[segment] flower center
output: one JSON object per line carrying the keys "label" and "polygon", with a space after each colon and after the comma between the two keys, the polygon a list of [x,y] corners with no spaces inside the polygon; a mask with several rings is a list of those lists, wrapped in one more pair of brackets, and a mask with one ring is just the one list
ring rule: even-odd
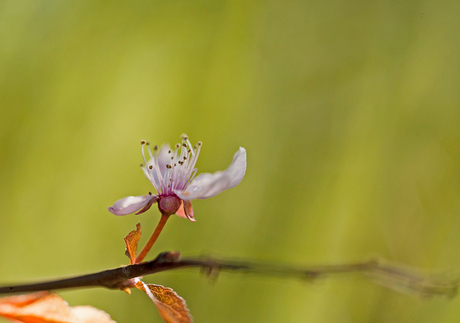
{"label": "flower center", "polygon": [[[159,194],[167,196],[174,195],[175,190],[184,191],[196,174],[197,170],[195,165],[199,155],[201,146],[201,141],[193,147],[185,133],[182,137],[182,144],[176,144],[174,151],[163,146],[159,152],[157,145],[153,149],[153,154],[150,149],[149,144],[145,141],[141,141],[142,147],[142,155],[145,163],[141,165],[147,177],[151,182]],[[148,146],[148,152],[151,159],[147,162],[144,151],[144,145]]]}
{"label": "flower center", "polygon": [[168,196],[160,196],[158,203],[158,207],[161,213],[167,215],[175,214],[178,210],[181,204],[181,200],[175,195],[170,195]]}

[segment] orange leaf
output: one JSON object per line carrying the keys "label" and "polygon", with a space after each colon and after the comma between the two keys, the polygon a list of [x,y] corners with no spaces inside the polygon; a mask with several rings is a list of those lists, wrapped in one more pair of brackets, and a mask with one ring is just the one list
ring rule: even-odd
{"label": "orange leaf", "polygon": [[170,288],[164,287],[160,285],[146,284],[139,280],[135,287],[145,292],[152,300],[156,306],[162,318],[168,323],[189,323],[193,322],[192,318],[186,305],[185,300],[176,293]]}
{"label": "orange leaf", "polygon": [[0,298],[0,308],[3,304],[7,304],[6,303],[18,306],[24,306],[29,304],[35,301],[40,298],[41,298],[50,294],[49,292],[43,291],[44,292],[39,292],[30,294],[20,295]]}
{"label": "orange leaf", "polygon": [[[41,292],[37,293],[7,297],[0,299],[0,316],[19,322],[28,323],[91,323],[95,322],[110,323],[117,323],[111,319],[108,314],[100,310],[93,308],[90,310],[82,311],[79,307],[75,308],[70,307],[66,301],[56,294],[48,292]],[[88,306],[83,308],[92,308]]]}
{"label": "orange leaf", "polygon": [[130,259],[130,263],[132,266],[135,262],[137,252],[137,248],[139,240],[141,236],[141,224],[139,223],[137,224],[136,225],[136,230],[131,231],[124,239],[126,246],[126,254]]}

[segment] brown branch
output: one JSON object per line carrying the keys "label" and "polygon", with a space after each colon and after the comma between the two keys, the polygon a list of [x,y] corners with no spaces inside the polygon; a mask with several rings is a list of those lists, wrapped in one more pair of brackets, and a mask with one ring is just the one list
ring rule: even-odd
{"label": "brown branch", "polygon": [[112,289],[123,289],[132,285],[131,279],[173,269],[189,267],[200,267],[209,275],[216,274],[221,270],[277,276],[288,277],[310,280],[332,275],[343,274],[361,274],[384,286],[397,291],[414,294],[421,297],[428,297],[438,295],[444,295],[448,297],[456,297],[459,284],[458,279],[421,273],[420,270],[404,268],[400,265],[389,264],[374,260],[348,264],[313,266],[300,268],[251,262],[227,261],[204,257],[180,259],[180,254],[176,252],[165,252],[160,254],[153,260],[141,263],[70,278],[32,284],[0,287],[0,294],[22,293],[46,290],[54,290],[72,288],[95,287],[104,287]]}

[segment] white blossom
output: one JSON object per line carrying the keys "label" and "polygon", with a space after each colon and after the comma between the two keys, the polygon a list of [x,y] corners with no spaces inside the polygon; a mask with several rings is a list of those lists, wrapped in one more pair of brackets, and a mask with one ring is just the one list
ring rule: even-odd
{"label": "white blossom", "polygon": [[[239,184],[244,177],[247,165],[246,150],[241,146],[234,155],[232,163],[226,170],[213,173],[204,173],[196,176],[198,170],[195,166],[201,150],[202,143],[192,146],[187,136],[182,134],[182,144],[176,144],[174,151],[167,145],[163,145],[160,150],[156,145],[152,150],[147,142],[142,141],[142,155],[144,162],[142,168],[146,176],[157,191],[158,195],[129,196],[115,202],[113,206],[109,207],[109,211],[116,215],[124,215],[132,213],[140,214],[148,210],[154,202],[158,202],[158,207],[163,214],[174,214],[194,221],[191,199],[204,199],[212,197]],[[146,159],[144,146],[148,147],[149,160]]]}

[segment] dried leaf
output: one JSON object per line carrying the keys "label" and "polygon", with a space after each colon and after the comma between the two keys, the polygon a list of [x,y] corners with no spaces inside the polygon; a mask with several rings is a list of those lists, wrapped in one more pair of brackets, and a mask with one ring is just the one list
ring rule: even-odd
{"label": "dried leaf", "polygon": [[117,323],[111,319],[108,314],[100,310],[88,306],[71,308],[66,301],[56,294],[48,292],[40,292],[38,293],[0,298],[0,316],[19,322],[28,323],[92,323],[96,322],[109,323]]}
{"label": "dried leaf", "polygon": [[164,287],[160,285],[148,284],[143,283],[142,281],[138,281],[135,287],[145,292],[152,300],[156,306],[162,318],[168,323],[189,323],[193,322],[192,318],[186,305],[185,300],[176,293],[170,288]]}
{"label": "dried leaf", "polygon": [[112,320],[109,314],[99,309],[95,308],[91,306],[74,306],[76,307],[72,307],[72,313],[79,319],[84,323],[116,323],[116,322]]}
{"label": "dried leaf", "polygon": [[139,223],[137,224],[136,225],[136,230],[131,231],[124,239],[126,246],[126,254],[130,259],[130,263],[132,266],[135,262],[136,257],[137,253],[137,248],[139,240],[141,236],[141,224]]}
{"label": "dried leaf", "polygon": [[41,298],[50,294],[50,292],[45,291],[41,292],[40,292],[22,295],[7,297],[0,298],[0,308],[3,304],[7,303],[13,305],[20,306],[24,306],[29,304],[35,301],[40,298]]}

